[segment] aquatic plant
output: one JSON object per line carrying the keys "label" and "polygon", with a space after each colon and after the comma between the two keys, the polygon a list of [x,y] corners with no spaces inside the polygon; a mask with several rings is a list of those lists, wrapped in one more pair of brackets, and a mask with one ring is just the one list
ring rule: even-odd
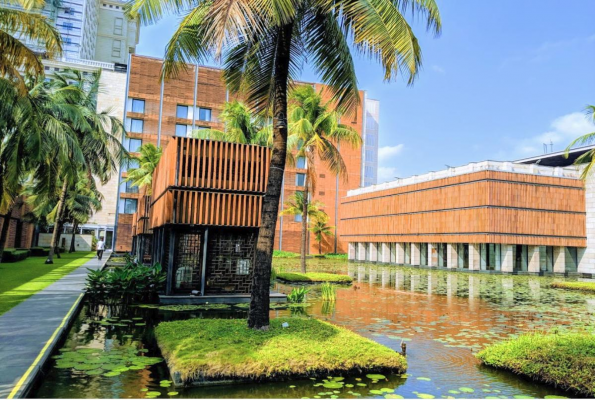
{"label": "aquatic plant", "polygon": [[330,282],[326,282],[320,285],[321,293],[321,297],[323,301],[328,302],[334,302],[336,299],[336,286],[329,283]]}
{"label": "aquatic plant", "polygon": [[289,303],[304,303],[306,298],[306,294],[310,291],[310,289],[303,287],[299,287],[297,288],[293,288],[291,292],[287,295],[287,299]]}
{"label": "aquatic plant", "polygon": [[284,281],[293,282],[307,282],[311,283],[316,282],[331,282],[345,284],[349,284],[353,282],[353,278],[347,275],[332,274],[328,273],[312,272],[307,273],[281,272],[277,272],[277,279]]}

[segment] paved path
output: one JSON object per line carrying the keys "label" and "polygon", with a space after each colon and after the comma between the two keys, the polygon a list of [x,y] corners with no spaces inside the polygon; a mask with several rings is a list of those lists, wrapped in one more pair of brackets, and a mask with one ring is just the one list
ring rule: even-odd
{"label": "paved path", "polygon": [[108,260],[110,253],[106,252],[101,261],[94,258],[64,277],[38,292],[0,316],[0,398],[18,398],[23,396],[49,356],[54,345],[61,337],[63,332],[68,326],[71,319],[75,316],[77,307],[81,300],[88,268],[95,269],[101,268]]}

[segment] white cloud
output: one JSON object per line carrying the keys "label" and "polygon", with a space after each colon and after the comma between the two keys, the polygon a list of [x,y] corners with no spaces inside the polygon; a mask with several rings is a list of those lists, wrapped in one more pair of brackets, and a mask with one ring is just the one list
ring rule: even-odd
{"label": "white cloud", "polygon": [[380,166],[378,167],[377,182],[378,184],[386,182],[395,180],[395,178],[397,175],[397,169],[394,167],[385,167]]}
{"label": "white cloud", "polygon": [[434,71],[441,74],[445,74],[445,69],[437,65],[432,65],[431,68]]}
{"label": "white cloud", "polygon": [[404,145],[403,144],[399,144],[395,146],[383,146],[379,148],[378,153],[378,158],[380,162],[388,160],[397,155],[401,152],[404,147]]}

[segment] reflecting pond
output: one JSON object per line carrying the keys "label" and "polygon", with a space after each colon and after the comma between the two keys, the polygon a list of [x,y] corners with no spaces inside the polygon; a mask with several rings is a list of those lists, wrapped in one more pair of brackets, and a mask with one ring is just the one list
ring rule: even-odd
{"label": "reflecting pond", "polygon": [[[344,261],[316,260],[310,266],[311,270],[342,272],[354,277],[353,286],[338,288],[336,303],[321,302],[317,297],[317,288],[313,287],[308,300],[313,305],[303,310],[271,310],[272,316],[286,318],[291,326],[291,313],[319,318],[347,328],[398,351],[403,343],[407,345],[408,373],[374,380],[364,375],[345,377],[339,384],[325,385],[322,379],[174,389],[153,337],[153,326],[161,321],[191,318],[246,318],[246,308],[224,306],[214,310],[188,309],[184,307],[149,308],[145,307],[113,308],[85,306],[76,320],[47,374],[31,397],[54,398],[134,398],[138,397],[233,398],[401,398],[522,398],[572,395],[548,386],[528,381],[510,373],[481,366],[472,354],[487,344],[515,336],[526,331],[589,329],[595,317],[595,296],[548,288],[554,278],[546,277],[487,275],[408,268],[350,264]],[[292,269],[298,260],[275,260],[283,268]],[[290,287],[278,284],[277,289],[288,293]]]}

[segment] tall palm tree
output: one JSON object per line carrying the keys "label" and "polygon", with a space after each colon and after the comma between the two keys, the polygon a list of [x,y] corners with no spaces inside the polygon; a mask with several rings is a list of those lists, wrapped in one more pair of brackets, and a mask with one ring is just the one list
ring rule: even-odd
{"label": "tall palm tree", "polygon": [[[298,191],[291,195],[288,200],[283,203],[283,209],[279,215],[288,215],[293,216],[302,215],[304,207],[304,192]],[[322,209],[325,205],[321,202],[317,201],[307,202],[307,215],[309,219],[314,219],[321,218],[326,214]]]}
{"label": "tall palm tree", "polygon": [[394,78],[399,71],[405,74],[409,83],[413,83],[421,64],[421,51],[417,40],[403,14],[408,9],[425,18],[429,29],[438,34],[441,29],[440,15],[434,0],[339,0],[332,2],[324,0],[256,0],[222,1],[136,0],[128,10],[131,17],[139,17],[144,24],[151,24],[168,14],[183,14],[179,26],[166,48],[163,76],[174,76],[189,62],[202,63],[212,58],[224,60],[224,78],[231,92],[242,92],[247,103],[256,111],[265,111],[273,116],[273,147],[256,248],[248,326],[255,329],[269,329],[269,290],[274,238],[287,151],[287,94],[308,58],[311,65],[332,91],[332,100],[342,108],[352,108],[360,102],[350,45],[357,52],[378,60],[383,68],[386,81]]}
{"label": "tall palm tree", "polygon": [[347,181],[347,168],[336,144],[346,144],[353,147],[359,147],[361,143],[361,138],[355,130],[347,125],[339,124],[340,114],[335,111],[329,111],[329,105],[324,103],[320,94],[316,92],[312,86],[305,85],[296,88],[291,92],[290,97],[291,104],[289,122],[289,149],[296,152],[295,158],[304,158],[306,162],[306,171],[304,185],[304,196],[302,218],[301,243],[301,271],[306,273],[306,257],[308,249],[307,237],[308,227],[307,214],[309,199],[316,189],[316,159],[320,160],[331,172]]}
{"label": "tall palm tree", "polygon": [[65,203],[65,220],[69,221],[72,225],[72,233],[69,253],[75,252],[75,247],[76,233],[80,224],[87,223],[95,212],[101,211],[103,196],[98,189],[95,180],[88,177],[86,171],[79,171],[76,182],[69,188]]}
{"label": "tall palm tree", "polygon": [[149,143],[148,143],[141,146],[139,150],[139,156],[131,156],[131,159],[138,161],[138,167],[128,169],[127,176],[122,182],[132,182],[132,185],[140,188],[145,187],[147,188],[146,192],[147,196],[152,194],[152,181],[153,173],[162,155],[162,148]]}
{"label": "tall palm tree", "polygon": [[[595,165],[595,149],[591,149],[577,158],[574,163],[578,165],[586,164],[581,174],[581,179],[586,180],[593,172]],[[573,141],[566,149],[566,158],[568,156],[570,149],[576,145],[584,145],[592,143],[595,141],[595,131],[581,136]],[[585,109],[585,113],[588,119],[595,124],[595,105],[588,105]]]}
{"label": "tall palm tree", "polygon": [[[8,79],[17,85],[23,94],[26,90],[26,84],[22,74],[33,76],[43,76],[44,70],[39,52],[41,50],[43,57],[54,58],[60,55],[62,51],[61,39],[58,31],[48,22],[47,18],[36,11],[44,5],[36,2],[22,0],[5,2],[0,7],[0,58],[0,76]],[[39,46],[40,50],[33,50],[31,46]]]}
{"label": "tall palm tree", "polygon": [[322,254],[322,249],[321,247],[323,238],[326,236],[334,236],[333,231],[334,227],[328,225],[328,216],[325,215],[320,217],[316,218],[312,224],[309,229],[314,235],[315,239],[318,243],[319,254]]}

